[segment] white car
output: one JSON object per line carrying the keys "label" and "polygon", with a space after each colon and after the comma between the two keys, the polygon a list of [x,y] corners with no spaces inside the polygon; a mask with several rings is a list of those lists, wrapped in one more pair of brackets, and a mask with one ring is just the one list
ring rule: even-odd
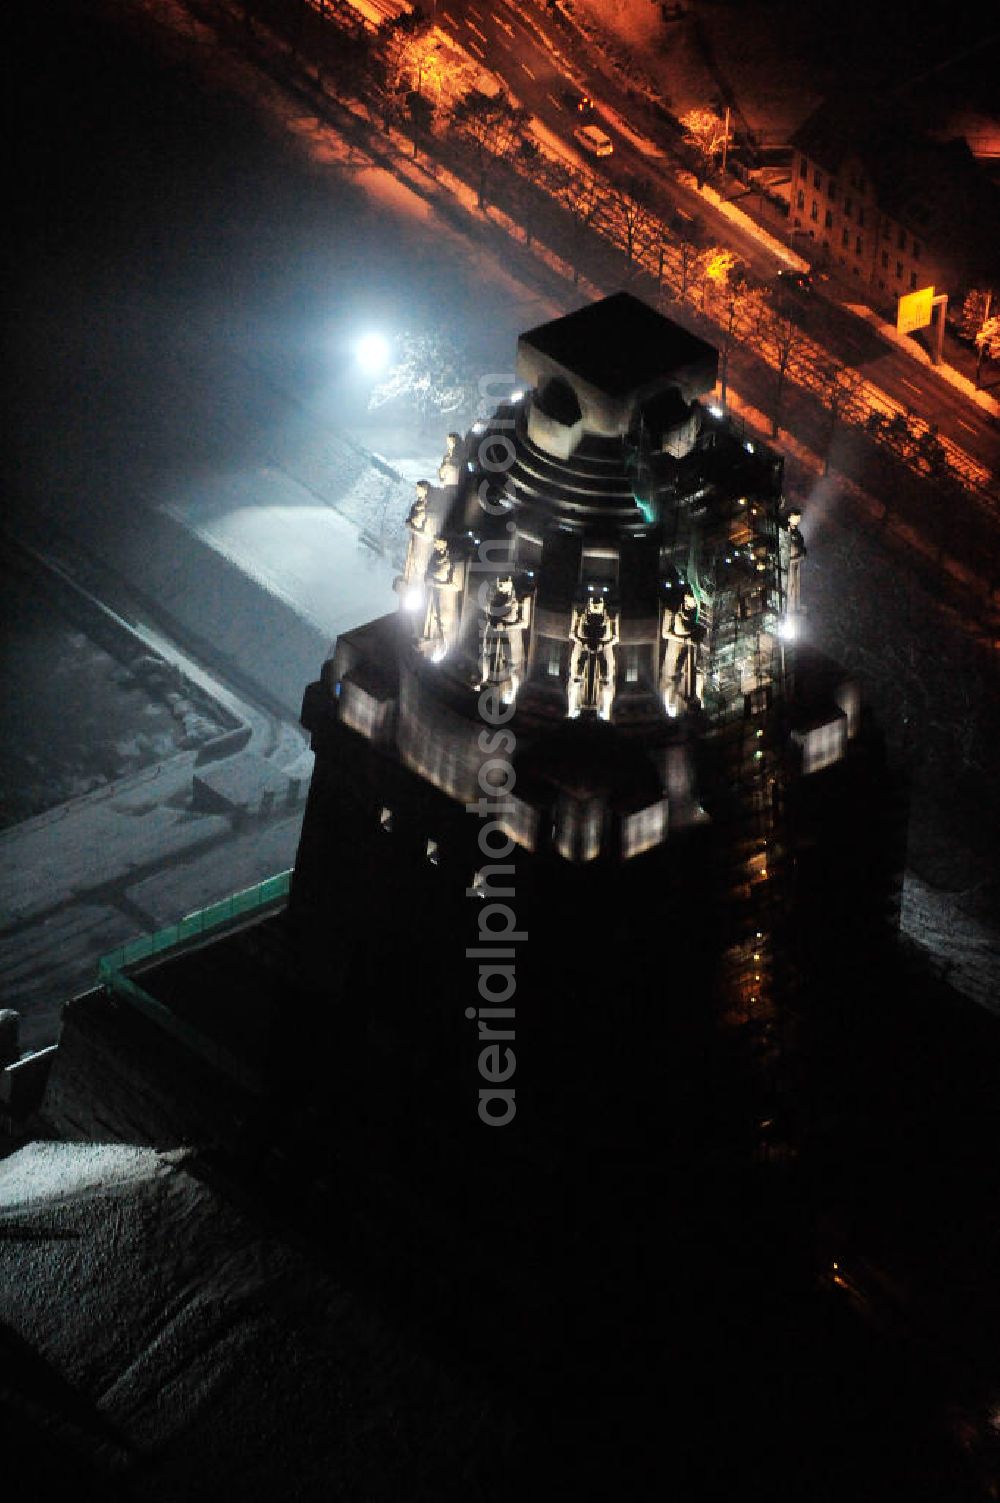
{"label": "white car", "polygon": [[589,154],[598,157],[605,157],[611,155],[613,151],[613,143],[606,133],[594,125],[587,125],[577,128],[574,132],[575,137]]}

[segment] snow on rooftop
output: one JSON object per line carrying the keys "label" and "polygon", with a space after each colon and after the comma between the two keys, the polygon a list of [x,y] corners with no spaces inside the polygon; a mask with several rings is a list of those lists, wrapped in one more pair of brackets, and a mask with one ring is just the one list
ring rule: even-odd
{"label": "snow on rooftop", "polygon": [[81,1473],[106,1480],[109,1497],[123,1481],[150,1503],[223,1498],[264,1499],[319,1496],[313,1485],[322,1478],[322,1495],[392,1501],[401,1497],[455,1497],[453,1486],[482,1444],[483,1397],[442,1371],[297,1248],[245,1216],[186,1167],[186,1152],[165,1154],[123,1145],[34,1142],[0,1164],[0,1251],[0,1331],[6,1329],[5,1376],[15,1387],[22,1374],[33,1383],[31,1434],[60,1447],[70,1432]]}
{"label": "snow on rooftop", "polygon": [[90,1198],[97,1192],[124,1190],[156,1175],[160,1167],[160,1155],[153,1150],[118,1144],[78,1144],[35,1142],[0,1162],[0,1216],[6,1217],[12,1212]]}

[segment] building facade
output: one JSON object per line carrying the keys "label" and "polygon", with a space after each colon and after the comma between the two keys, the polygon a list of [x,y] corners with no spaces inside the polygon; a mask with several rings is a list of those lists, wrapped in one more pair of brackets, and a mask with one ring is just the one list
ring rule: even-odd
{"label": "building facade", "polygon": [[963,141],[930,141],[891,114],[847,103],[828,104],[816,111],[794,134],[789,216],[792,229],[815,244],[814,256],[887,309],[901,296],[928,285],[954,298],[971,286],[993,286],[1000,274],[996,239],[1000,223],[996,189],[980,169]]}

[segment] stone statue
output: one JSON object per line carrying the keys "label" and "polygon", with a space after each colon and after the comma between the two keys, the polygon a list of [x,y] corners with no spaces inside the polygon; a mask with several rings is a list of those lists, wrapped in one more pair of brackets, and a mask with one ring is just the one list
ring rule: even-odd
{"label": "stone statue", "polygon": [[418,480],[415,487],[416,497],[408,513],[405,524],[412,533],[422,533],[426,530],[427,522],[427,503],[431,487],[427,480]]}
{"label": "stone statue", "polygon": [[459,478],[459,465],[457,457],[458,448],[461,442],[461,435],[452,431],[446,437],[446,447],[444,456],[438,470],[438,475],[441,485],[457,485]]}
{"label": "stone statue", "polygon": [[614,649],[619,640],[617,615],[607,610],[603,595],[591,595],[585,604],[574,610],[570,634],[572,645],[569,668],[568,713],[571,719],[586,711],[598,714],[602,719],[609,720],[615,692],[615,666]]}
{"label": "stone statue", "polygon": [[530,602],[518,599],[512,577],[503,575],[497,581],[487,607],[480,616],[480,649],[481,671],[479,688],[486,684],[499,686],[503,703],[510,704],[515,700],[521,679],[523,664],[523,636]]}
{"label": "stone statue", "polygon": [[681,606],[674,610],[667,608],[664,615],[661,633],[666,642],[661,674],[661,688],[667,713],[674,717],[697,697],[696,663],[698,631],[697,619],[698,611],[696,598],[690,589],[684,589]]}
{"label": "stone statue", "polygon": [[788,551],[787,566],[786,606],[788,614],[798,613],[801,609],[801,564],[807,551],[799,526],[801,519],[801,512],[793,508],[787,513],[785,524]]}
{"label": "stone statue", "polygon": [[461,586],[460,569],[452,558],[447,540],[440,537],[434,539],[430,558],[425,571],[424,580],[428,595],[423,637],[424,644],[433,661],[440,661],[454,640],[457,624],[457,597]]}
{"label": "stone statue", "polygon": [[421,586],[431,551],[431,532],[428,511],[428,500],[431,487],[425,479],[416,482],[416,497],[408,513],[405,523],[410,535],[402,579],[404,603],[412,607],[420,602],[422,595]]}

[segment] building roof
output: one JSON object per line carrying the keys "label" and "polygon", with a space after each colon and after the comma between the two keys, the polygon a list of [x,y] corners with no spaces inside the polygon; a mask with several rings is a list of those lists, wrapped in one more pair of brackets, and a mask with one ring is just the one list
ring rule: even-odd
{"label": "building roof", "polygon": [[520,343],[529,346],[609,397],[624,397],[682,372],[711,367],[713,384],[718,355],[714,347],[628,293],[619,292],[568,315],[532,329],[521,336]]}

